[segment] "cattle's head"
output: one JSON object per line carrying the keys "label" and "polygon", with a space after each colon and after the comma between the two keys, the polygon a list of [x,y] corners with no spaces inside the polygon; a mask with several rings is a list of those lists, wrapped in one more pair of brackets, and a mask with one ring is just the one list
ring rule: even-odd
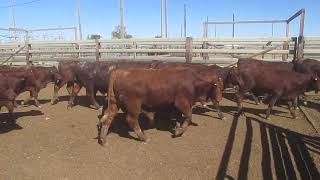
{"label": "cattle's head", "polygon": [[226,81],[225,87],[228,88],[233,88],[237,89],[240,85],[240,88],[243,84],[243,81],[242,81],[240,73],[238,69],[239,68],[234,67],[233,66],[230,70],[228,75]]}
{"label": "cattle's head", "polygon": [[49,67],[43,70],[43,76],[41,81],[43,86],[47,86],[45,85],[51,82],[55,83],[55,84],[59,83],[62,79],[62,77],[58,71],[56,67]]}
{"label": "cattle's head", "polygon": [[317,94],[320,89],[320,78],[317,76],[314,77],[313,76],[311,81],[312,81],[311,85],[312,83],[312,90],[315,90],[315,94],[316,92]]}

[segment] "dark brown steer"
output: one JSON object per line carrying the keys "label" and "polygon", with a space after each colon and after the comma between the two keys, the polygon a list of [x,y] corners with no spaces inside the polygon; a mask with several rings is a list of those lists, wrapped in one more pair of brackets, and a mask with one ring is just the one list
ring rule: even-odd
{"label": "dark brown steer", "polygon": [[242,109],[241,102],[245,92],[252,92],[256,94],[265,93],[272,95],[269,102],[269,107],[266,113],[266,118],[268,119],[273,106],[279,98],[283,99],[288,100],[288,106],[291,113],[294,118],[296,117],[295,113],[292,109],[292,102],[300,95],[307,91],[316,90],[320,89],[320,81],[315,77],[311,75],[298,73],[293,71],[279,70],[261,67],[257,68],[234,68],[231,73],[232,80],[239,86],[239,91],[237,94],[238,112],[240,113]]}
{"label": "dark brown steer", "polygon": [[96,100],[96,94],[98,91],[104,94],[107,92],[110,71],[116,68],[151,68],[157,65],[158,61],[147,62],[117,61],[82,62],[74,61],[72,62],[61,62],[59,65],[59,71],[62,76],[63,77],[61,81],[56,83],[54,96],[51,103],[54,103],[57,99],[57,95],[58,91],[64,84],[68,83],[67,87],[70,97],[68,107],[72,107],[74,104],[74,100],[77,95],[83,86],[86,88],[86,93],[89,97],[95,109],[99,109],[101,107]]}
{"label": "dark brown steer", "polygon": [[309,59],[305,59],[301,61],[294,61],[294,67],[295,71],[300,72],[306,74],[310,74],[319,78],[320,76],[320,62],[319,60]]}
{"label": "dark brown steer", "polygon": [[176,109],[185,116],[185,119],[181,126],[176,128],[175,132],[175,136],[181,136],[186,130],[192,118],[192,107],[195,102],[204,102],[209,98],[218,103],[222,98],[223,81],[216,76],[211,76],[204,73],[200,74],[191,69],[181,68],[166,68],[162,69],[116,69],[111,73],[108,92],[108,107],[100,121],[99,126],[99,144],[105,144],[107,132],[120,107],[126,114],[126,118],[130,126],[136,133],[140,140],[147,141],[148,139],[144,134],[141,129],[138,121],[139,115],[142,111],[147,112],[155,112],[159,109],[171,107]]}
{"label": "dark brown steer", "polygon": [[4,106],[8,109],[9,113],[9,116],[12,121],[15,122],[12,116],[12,112],[13,112],[15,105],[15,98],[17,97],[17,93],[14,91],[19,91],[24,88],[26,80],[25,78],[21,78],[11,77],[0,73],[0,110],[2,106]]}
{"label": "dark brown steer", "polygon": [[34,98],[36,107],[40,107],[40,104],[38,100],[38,94],[40,90],[46,87],[46,85],[50,82],[54,82],[56,78],[57,79],[59,78],[59,74],[57,73],[57,69],[53,67],[37,67],[33,66],[29,67],[24,67],[26,66],[20,67],[0,66],[0,73],[6,74],[11,76],[12,77],[22,78],[26,78],[26,84],[25,88],[15,93],[19,94],[23,92],[28,91],[30,92],[30,98],[23,102],[21,103],[25,104],[28,103],[31,98]]}

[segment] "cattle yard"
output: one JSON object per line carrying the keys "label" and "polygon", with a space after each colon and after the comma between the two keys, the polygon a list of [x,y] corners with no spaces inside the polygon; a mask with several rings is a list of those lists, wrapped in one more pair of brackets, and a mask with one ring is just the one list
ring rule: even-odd
{"label": "cattle yard", "polygon": [[[174,38],[142,38],[120,39],[104,39],[82,40],[77,40],[77,27],[42,29],[32,29],[30,30],[18,28],[0,28],[0,31],[9,32],[18,32],[22,34],[22,39],[19,41],[9,41],[0,43],[0,57],[3,59],[2,64],[27,64],[31,62],[35,64],[46,65],[55,65],[62,60],[78,59],[83,60],[105,60],[118,58],[125,59],[149,61],[155,59],[173,62],[185,62],[215,64],[226,66],[236,62],[238,57],[253,57],[269,61],[291,61],[295,55],[306,58],[319,59],[320,49],[320,37],[310,37],[304,35],[304,28],[305,10],[303,9],[286,19],[276,20],[268,20],[254,21],[250,20],[242,21],[204,21],[203,26],[204,34],[202,38],[198,37]],[[274,24],[284,24],[284,35],[279,37],[269,36],[271,37],[211,37],[208,34],[208,24],[229,24],[233,25],[240,24],[272,24],[272,33]],[[35,40],[30,38],[30,34],[43,31],[60,31],[63,30],[69,30],[74,33],[74,40]],[[299,25],[297,29],[293,29],[290,25],[294,22],[299,20]],[[297,31],[299,35],[293,36],[292,33]],[[233,35],[235,30],[233,27]]]}
{"label": "cattle yard", "polygon": [[[233,93],[226,91],[220,104],[225,119],[220,119],[218,113],[199,106],[192,107],[192,123],[182,137],[175,137],[170,126],[170,118],[165,114],[156,114],[156,124],[150,128],[147,118],[141,115],[139,121],[141,128],[151,140],[147,142],[139,141],[134,131],[129,127],[124,112],[118,113],[107,137],[105,146],[99,146],[97,126],[102,111],[94,109],[84,88],[80,92],[76,98],[74,107],[68,108],[69,94],[64,86],[59,93],[59,101],[53,106],[50,101],[54,92],[54,84],[50,84],[41,90],[39,96],[41,107],[30,105],[20,105],[22,101],[30,97],[28,93],[21,94],[16,98],[19,105],[13,112],[16,123],[7,123],[11,119],[5,108],[1,108],[0,121],[0,179],[199,179],[319,179],[320,175],[320,107],[318,94],[308,93],[306,97],[308,103],[299,102],[296,119],[293,119],[285,102],[279,102],[274,107],[269,120],[265,119],[267,104],[256,104],[253,100],[245,99],[243,105],[243,114],[237,114],[237,104]],[[0,42],[0,53],[1,65],[24,65],[57,66],[60,61],[77,60],[81,63],[88,61],[128,60],[133,62],[158,60],[169,62],[181,62],[205,64],[217,64],[221,66],[234,66],[240,58],[255,58],[267,61],[288,62],[296,58],[310,58],[320,60],[320,37],[312,37],[304,36],[304,8],[287,19],[267,21],[207,21],[203,23],[204,38],[146,38],[77,40],[77,27],[66,28],[75,32],[75,40],[48,40],[42,41],[30,39],[28,34],[45,29],[28,30],[24,29],[13,29],[25,35],[22,42]],[[281,23],[285,24],[285,37],[268,37],[246,38],[239,37],[225,38],[213,38],[208,36],[208,24],[241,24],[266,23],[272,24]],[[290,23],[299,17],[299,36],[290,37]],[[100,105],[105,104],[106,97],[98,93],[97,100]],[[0,31],[12,31],[12,28],[0,28]],[[208,108],[215,108],[210,103]],[[62,30],[59,28],[51,30]]]}
{"label": "cattle yard", "polygon": [[[245,104],[245,115],[238,117],[234,116],[237,104],[228,97],[222,101],[222,109],[226,116],[226,120],[220,120],[215,112],[206,111],[201,108],[194,108],[193,113],[193,121],[199,126],[191,126],[183,137],[173,139],[164,118],[156,124],[156,128],[147,129],[143,126],[147,135],[152,139],[147,144],[134,140],[135,135],[131,130],[127,136],[127,127],[122,114],[109,136],[107,144],[104,148],[97,144],[97,133],[96,126],[99,112],[87,107],[89,99],[84,96],[85,92],[81,91],[80,95],[76,100],[76,106],[71,109],[67,109],[68,94],[64,88],[60,94],[60,102],[53,106],[49,104],[53,91],[54,86],[50,85],[39,93],[42,109],[31,106],[20,107],[16,109],[17,125],[1,125],[0,132],[1,148],[0,161],[0,179],[32,179],[36,178],[47,179],[146,179],[212,179],[212,177],[232,179],[264,179],[281,179],[285,178],[314,179],[319,176],[318,172],[320,163],[319,152],[319,140],[318,135],[313,128],[306,120],[304,116],[300,111],[297,119],[292,119],[286,106],[277,106],[270,120],[264,120],[265,105],[255,105],[253,101],[247,100]],[[27,98],[28,94],[24,93],[17,99],[21,100]],[[319,106],[314,107],[307,107],[319,112]],[[105,98],[100,97],[100,103]]]}

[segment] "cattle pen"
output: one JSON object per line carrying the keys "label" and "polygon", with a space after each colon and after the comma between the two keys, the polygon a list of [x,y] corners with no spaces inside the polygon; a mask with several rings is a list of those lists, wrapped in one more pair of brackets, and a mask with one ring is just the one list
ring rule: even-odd
{"label": "cattle pen", "polygon": [[[305,10],[302,9],[287,19],[283,20],[243,21],[208,21],[204,22],[204,37],[168,38],[142,38],[120,39],[105,39],[83,40],[77,40],[77,33],[76,27],[64,28],[43,29],[25,30],[27,29],[2,28],[1,31],[18,31],[24,35],[21,41],[0,42],[0,56],[3,64],[18,63],[27,64],[31,62],[38,64],[53,64],[61,60],[74,59],[98,60],[119,59],[146,60],[146,61],[155,59],[174,62],[186,62],[227,65],[236,62],[237,58],[242,57],[254,57],[265,60],[274,61],[291,61],[295,55],[299,58],[307,58],[307,57],[319,59],[320,49],[320,37],[304,37],[304,24]],[[280,37],[252,37],[246,38],[242,37],[220,38],[208,36],[208,24],[232,24],[234,28],[234,24],[262,24],[272,24],[279,23],[286,24],[284,31],[286,36]],[[46,31],[69,30],[74,32],[74,40],[31,40],[29,34],[39,31]],[[300,17],[298,37],[290,37],[290,23]]]}
{"label": "cattle pen", "polygon": [[[33,106],[33,101],[28,105],[23,103],[33,94],[21,93],[16,99],[18,106],[13,113],[16,123],[9,123],[10,115],[5,109],[0,107],[0,179],[60,179],[64,180],[75,179],[192,179],[218,179],[320,179],[320,101],[319,94],[309,93],[299,99],[299,109],[296,119],[292,118],[286,104],[279,100],[274,107],[269,120],[264,117],[268,105],[256,102],[249,98],[243,101],[243,113],[238,113],[235,91],[236,87],[225,90],[220,105],[224,118],[219,117],[214,103],[202,104],[197,103],[191,108],[192,120],[187,132],[181,137],[175,137],[171,128],[172,118],[165,113],[155,113],[154,126],[151,126],[146,113],[139,116],[139,123],[143,131],[152,140],[147,142],[139,141],[134,131],[128,126],[125,110],[119,111],[109,131],[107,143],[103,147],[98,144],[101,110],[91,105],[87,86],[83,85],[70,106],[70,96],[75,96],[76,84],[72,84],[72,92],[68,88],[61,88],[56,104],[52,102],[59,81],[54,80],[41,90],[38,96],[41,106]],[[252,20],[212,21],[208,19],[201,24],[203,37],[141,38],[137,37],[128,39],[93,39],[79,40],[78,27],[51,28],[47,29],[0,28],[0,33],[19,33],[21,37],[0,41],[0,64],[12,66],[12,68],[48,67],[53,68],[58,67],[59,63],[75,62],[83,66],[87,63],[106,63],[103,61],[134,63],[150,63],[177,62],[194,66],[211,65],[218,65],[230,70],[237,63],[239,58],[254,58],[265,61],[276,62],[291,62],[294,58],[301,62],[308,57],[320,61],[320,36],[304,36],[305,9],[302,9],[287,18],[278,20]],[[267,24],[271,26],[272,36],[254,37],[237,37],[235,27],[239,24]],[[32,33],[68,31],[71,39],[40,40],[32,37]],[[232,26],[232,37],[211,37],[209,26],[226,25]],[[93,82],[92,73],[101,75],[117,68],[113,64],[100,71],[90,69],[82,74],[85,79],[89,74],[88,82]],[[98,105],[103,105],[106,109],[106,95],[99,91],[95,95]],[[273,36],[274,24],[284,25],[283,36]],[[291,27],[294,21],[300,25],[295,29]],[[186,78],[178,79],[171,80],[184,82]],[[120,94],[118,100],[124,97]]]}

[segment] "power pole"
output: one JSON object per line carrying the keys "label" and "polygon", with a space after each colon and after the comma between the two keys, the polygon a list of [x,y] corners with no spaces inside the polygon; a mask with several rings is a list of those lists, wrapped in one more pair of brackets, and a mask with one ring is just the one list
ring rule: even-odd
{"label": "power pole", "polygon": [[122,0],[120,0],[120,35],[121,39],[123,39],[125,35],[124,32],[124,19],[123,15],[124,1]]}
{"label": "power pole", "polygon": [[187,26],[186,13],[186,4],[184,4],[184,36],[185,38],[187,33],[186,32]]}
{"label": "power pole", "polygon": [[163,4],[163,0],[160,0],[160,24],[161,38],[163,38],[163,7],[164,9]]}
{"label": "power pole", "polygon": [[165,23],[165,36],[167,39],[168,35],[168,28],[167,24],[168,20],[167,11],[167,0],[164,0],[164,9]]}
{"label": "power pole", "polygon": [[233,19],[232,30],[232,36],[234,39],[235,33],[235,22],[234,24],[235,20],[235,17],[233,13],[233,17],[232,21]]}
{"label": "power pole", "polygon": [[80,40],[82,40],[82,30],[81,25],[80,10],[80,0],[77,0],[77,10],[78,22],[78,26],[79,30]]}
{"label": "power pole", "polygon": [[13,37],[15,41],[17,37],[16,36],[16,25],[15,10],[15,3],[16,5],[15,0],[12,0],[12,14],[13,28],[14,28],[13,33]]}

